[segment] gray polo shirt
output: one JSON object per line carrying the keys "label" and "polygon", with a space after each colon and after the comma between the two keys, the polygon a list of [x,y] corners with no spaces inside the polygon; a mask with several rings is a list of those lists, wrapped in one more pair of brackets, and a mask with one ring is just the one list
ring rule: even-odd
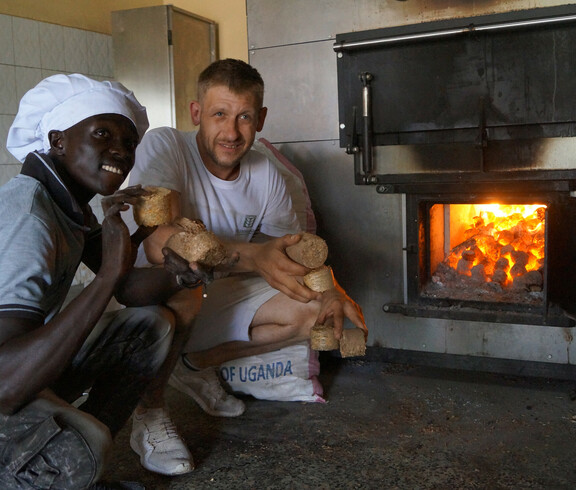
{"label": "gray polo shirt", "polygon": [[22,173],[0,188],[0,317],[23,317],[47,322],[59,311],[70,287],[81,258],[86,240],[99,235],[100,229],[94,216],[89,209],[88,219],[58,176],[52,163],[47,156],[31,152],[23,166]]}

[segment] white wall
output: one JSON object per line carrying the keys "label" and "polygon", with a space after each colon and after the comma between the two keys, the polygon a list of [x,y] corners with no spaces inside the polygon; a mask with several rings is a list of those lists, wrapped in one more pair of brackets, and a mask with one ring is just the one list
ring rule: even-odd
{"label": "white wall", "polygon": [[0,14],[0,186],[21,170],[17,161],[6,149],[6,140],[7,134],[17,112],[20,98],[31,88],[44,78],[53,74],[78,72],[99,80],[112,78],[114,73],[112,58],[111,36],[63,26]]}

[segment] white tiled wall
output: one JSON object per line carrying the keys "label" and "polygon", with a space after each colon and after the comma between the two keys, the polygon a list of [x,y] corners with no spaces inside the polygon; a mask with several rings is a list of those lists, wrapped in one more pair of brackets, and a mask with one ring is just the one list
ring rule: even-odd
{"label": "white tiled wall", "polygon": [[[26,91],[48,76],[59,73],[81,73],[98,80],[112,79],[114,75],[112,48],[112,38],[108,35],[0,14],[0,186],[19,173],[21,165],[6,149],[7,134],[17,112],[19,101]],[[75,284],[85,283],[93,276],[86,268],[81,266],[76,275]],[[100,215],[99,200],[97,196],[92,204],[96,214]]]}
{"label": "white tiled wall", "polygon": [[108,35],[16,17],[0,14],[0,186],[20,171],[20,164],[6,149],[7,133],[17,111],[19,101],[23,94],[45,77],[58,73],[81,73],[98,80],[110,79],[114,77],[112,47],[112,38]]}

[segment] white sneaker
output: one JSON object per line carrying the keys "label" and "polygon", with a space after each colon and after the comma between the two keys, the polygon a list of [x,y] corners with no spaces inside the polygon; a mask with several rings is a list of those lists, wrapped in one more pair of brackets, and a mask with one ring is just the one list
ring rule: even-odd
{"label": "white sneaker", "polygon": [[194,469],[194,465],[192,456],[184,442],[178,434],[167,410],[163,408],[149,409],[139,415],[134,411],[133,418],[133,426],[130,441],[131,448],[139,455],[142,466],[150,471],[166,475],[178,475],[190,472]]}
{"label": "white sneaker", "polygon": [[222,386],[215,367],[208,368],[196,371],[186,367],[180,358],[169,380],[169,384],[173,387],[194,399],[206,413],[214,416],[229,417],[235,417],[241,415],[245,410],[245,405],[242,401],[227,393]]}

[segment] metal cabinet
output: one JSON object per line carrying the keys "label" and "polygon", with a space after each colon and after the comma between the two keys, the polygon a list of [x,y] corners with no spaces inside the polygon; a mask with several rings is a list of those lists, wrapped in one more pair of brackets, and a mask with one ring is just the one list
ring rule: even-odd
{"label": "metal cabinet", "polygon": [[206,19],[169,5],[158,6],[116,11],[111,13],[112,27],[113,55],[115,67],[115,78],[135,93],[140,102],[147,108],[151,128],[162,126],[170,126],[187,131],[194,129],[191,121],[189,109],[190,101],[196,99],[197,79],[200,72],[218,57],[217,46],[217,24],[213,21]]}

